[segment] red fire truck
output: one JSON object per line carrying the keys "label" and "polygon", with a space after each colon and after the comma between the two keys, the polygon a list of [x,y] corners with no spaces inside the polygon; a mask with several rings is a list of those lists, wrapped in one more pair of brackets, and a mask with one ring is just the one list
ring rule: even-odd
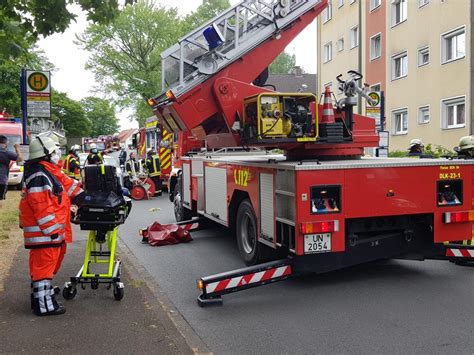
{"label": "red fire truck", "polygon": [[[148,101],[157,117],[166,130],[177,134],[184,131],[205,142],[206,152],[181,156],[182,167],[176,188],[174,202],[177,221],[199,215],[235,230],[240,255],[248,266],[270,259],[290,258],[293,268],[301,271],[324,272],[383,258],[402,258],[420,260],[450,256],[444,243],[471,239],[474,216],[473,160],[459,159],[365,158],[364,147],[376,147],[379,139],[373,119],[352,113],[359,95],[366,97],[365,91],[359,87],[362,76],[352,70],[347,78],[337,77],[344,97],[332,105],[330,92],[326,91],[324,104],[318,103],[314,95],[307,93],[278,93],[264,86],[267,67],[301,31],[315,19],[327,5],[327,0],[255,1],[241,2],[181,39],[177,44],[162,53],[163,93]],[[209,295],[220,285],[216,282],[202,286]],[[252,282],[250,277],[236,281],[241,287]],[[284,155],[271,153],[274,148],[284,151]]]}
{"label": "red fire truck", "polygon": [[156,117],[152,116],[146,120],[145,127],[140,128],[134,139],[134,143],[139,159],[145,159],[148,150],[151,149],[159,154],[161,169],[161,175],[163,183],[163,186],[168,186],[168,184],[172,168],[173,134],[160,126]]}

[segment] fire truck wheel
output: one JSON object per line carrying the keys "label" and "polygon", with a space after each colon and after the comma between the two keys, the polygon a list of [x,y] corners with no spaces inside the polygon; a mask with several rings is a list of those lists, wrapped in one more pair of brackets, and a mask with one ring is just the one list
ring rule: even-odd
{"label": "fire truck wheel", "polygon": [[175,186],[174,193],[174,197],[173,201],[175,218],[177,222],[186,221],[184,220],[189,220],[193,217],[191,211],[183,206],[181,190],[182,180],[180,176]]}
{"label": "fire truck wheel", "polygon": [[258,232],[256,215],[249,199],[245,199],[240,204],[237,212],[236,223],[236,235],[239,252],[242,258],[247,265],[254,265],[261,261],[260,252],[261,247],[257,240],[257,230]]}

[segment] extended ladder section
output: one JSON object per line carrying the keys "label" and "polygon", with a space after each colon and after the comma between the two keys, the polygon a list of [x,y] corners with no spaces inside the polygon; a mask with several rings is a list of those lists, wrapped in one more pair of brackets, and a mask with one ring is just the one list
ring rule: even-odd
{"label": "extended ladder section", "polygon": [[280,31],[291,25],[298,18],[322,3],[326,3],[326,0],[244,0],[211,20],[182,38],[173,46],[161,53],[162,65],[162,90],[171,89],[174,95],[178,97],[204,81],[210,76],[218,72],[250,51],[266,40],[274,36],[278,37]]}

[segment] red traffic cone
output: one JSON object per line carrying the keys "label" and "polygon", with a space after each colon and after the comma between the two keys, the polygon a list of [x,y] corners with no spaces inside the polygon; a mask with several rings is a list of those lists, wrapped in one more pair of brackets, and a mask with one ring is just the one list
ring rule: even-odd
{"label": "red traffic cone", "polygon": [[326,86],[325,88],[323,104],[322,110],[322,114],[320,119],[319,122],[320,123],[330,124],[335,122],[334,109],[332,103],[331,94],[332,94],[329,86]]}

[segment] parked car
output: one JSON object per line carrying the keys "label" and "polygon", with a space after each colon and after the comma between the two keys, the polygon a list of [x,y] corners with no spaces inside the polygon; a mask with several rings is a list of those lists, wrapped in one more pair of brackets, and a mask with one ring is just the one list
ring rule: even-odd
{"label": "parked car", "polygon": [[8,185],[14,187],[20,191],[21,187],[23,176],[23,167],[16,164],[14,161],[10,168],[9,172],[8,181]]}

